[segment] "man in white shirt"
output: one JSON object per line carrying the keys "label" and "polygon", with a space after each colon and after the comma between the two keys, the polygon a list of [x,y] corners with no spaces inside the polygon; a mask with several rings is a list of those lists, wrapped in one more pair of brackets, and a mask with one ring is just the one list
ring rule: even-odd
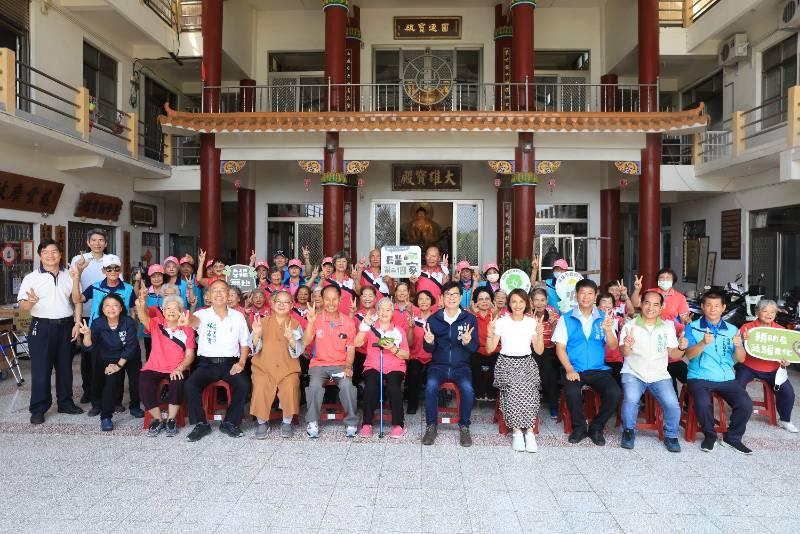
{"label": "man in white shirt", "polygon": [[72,393],[72,342],[77,339],[81,316],[81,305],[72,303],[73,284],[77,284],[77,272],[74,280],[66,270],[60,267],[62,254],[59,244],[50,238],[39,243],[40,267],[23,278],[18,293],[19,308],[23,311],[29,311],[33,317],[27,339],[31,358],[31,377],[30,422],[35,425],[44,423],[44,415],[52,405],[51,382],[52,371],[55,367],[58,413],[81,414],[84,410],[74,404]]}
{"label": "man in white shirt", "polygon": [[[103,269],[103,261],[111,255],[105,253],[107,242],[106,231],[100,228],[94,228],[87,231],[86,242],[89,252],[79,254],[72,258],[70,265],[71,269],[77,269],[80,273],[80,292],[84,291],[93,284],[105,279],[105,273]],[[91,352],[85,350],[81,343],[81,373],[83,393],[79,402],[83,404],[91,402],[92,396],[91,387],[93,376]],[[83,317],[88,321],[92,308],[92,303],[89,299],[83,306]],[[119,279],[122,280],[122,274]]]}
{"label": "man in white shirt", "polygon": [[228,409],[219,430],[231,437],[240,437],[244,435],[239,426],[243,416],[246,397],[250,383],[248,377],[243,374],[250,351],[250,335],[246,320],[243,314],[227,306],[228,284],[223,280],[215,280],[207,289],[206,293],[210,297],[211,307],[200,310],[193,315],[184,315],[179,321],[179,326],[189,325],[198,331],[197,365],[186,382],[185,391],[188,407],[190,423],[197,425],[186,438],[191,442],[200,440],[211,432],[202,403],[203,390],[209,385],[219,380],[227,382],[231,388],[231,396]]}
{"label": "man in white shirt", "polygon": [[681,411],[668,369],[669,357],[678,358],[683,356],[688,345],[687,339],[683,337],[678,342],[673,321],[664,321],[660,317],[664,301],[664,296],[655,291],[649,291],[644,294],[641,306],[642,314],[623,326],[620,337],[620,350],[625,362],[620,373],[624,394],[621,413],[623,422],[622,447],[628,449],[634,449],[636,423],[638,416],[640,398],[649,390],[659,403],[664,413],[664,444],[669,452],[680,452],[678,437]]}

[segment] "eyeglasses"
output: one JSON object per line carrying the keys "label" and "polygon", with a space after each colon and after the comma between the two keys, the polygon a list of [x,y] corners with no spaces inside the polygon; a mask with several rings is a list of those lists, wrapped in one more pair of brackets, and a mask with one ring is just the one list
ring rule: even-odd
{"label": "eyeglasses", "polygon": [[460,297],[460,292],[456,291],[450,291],[452,292],[445,293],[444,296],[447,297]]}
{"label": "eyeglasses", "polygon": [[107,272],[119,272],[121,271],[121,267],[119,266],[109,266],[111,267],[106,267],[103,269]]}

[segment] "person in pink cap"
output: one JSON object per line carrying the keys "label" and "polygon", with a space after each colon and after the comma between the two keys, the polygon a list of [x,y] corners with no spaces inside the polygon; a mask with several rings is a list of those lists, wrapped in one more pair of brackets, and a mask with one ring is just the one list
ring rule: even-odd
{"label": "person in pink cap", "polygon": [[288,268],[289,276],[288,281],[284,284],[288,289],[293,299],[299,287],[305,284],[305,282],[301,276],[303,265],[299,259],[293,259],[288,262]]}
{"label": "person in pink cap", "polygon": [[459,286],[461,287],[461,307],[465,310],[471,310],[472,296],[473,291],[478,284],[479,280],[479,274],[477,269],[473,268],[469,262],[470,261],[462,260],[457,263],[455,271],[457,273]]}
{"label": "person in pink cap", "polygon": [[311,282],[310,286],[313,290],[318,287],[322,288],[322,282],[334,274],[334,261],[332,257],[323,257],[319,271],[315,268],[310,278]]}
{"label": "person in pink cap", "polygon": [[495,294],[500,288],[500,269],[497,263],[487,263],[483,268],[483,270],[485,281],[481,281],[478,285],[479,287],[488,286]]}
{"label": "person in pink cap", "polygon": [[206,261],[206,251],[200,249],[198,256],[198,271],[196,277],[197,284],[202,287],[209,287],[211,283],[217,280],[225,280],[225,276],[224,272],[226,265],[222,259],[218,258]]}
{"label": "person in pink cap", "polygon": [[[184,301],[184,308],[189,309],[191,305],[189,302],[196,292],[192,286],[191,290],[189,284],[183,277],[180,272],[179,259],[174,256],[168,256],[162,263],[164,280],[164,284],[173,284],[178,288],[180,295]],[[194,287],[194,283],[190,284]]]}
{"label": "person in pink cap", "polygon": [[194,279],[194,258],[190,255],[186,253],[179,261],[179,265],[180,275],[182,279],[189,281]]}
{"label": "person in pink cap", "polygon": [[548,293],[548,305],[553,307],[555,309],[559,309],[560,297],[558,297],[555,286],[558,276],[564,272],[569,271],[569,266],[566,260],[562,259],[558,259],[554,261],[552,268],[552,276],[545,281]]}
{"label": "person in pink cap", "polygon": [[269,270],[269,266],[267,262],[263,260],[258,260],[254,262],[253,267],[255,268],[257,281],[257,285],[263,289],[267,285],[269,284],[269,278],[268,274]]}

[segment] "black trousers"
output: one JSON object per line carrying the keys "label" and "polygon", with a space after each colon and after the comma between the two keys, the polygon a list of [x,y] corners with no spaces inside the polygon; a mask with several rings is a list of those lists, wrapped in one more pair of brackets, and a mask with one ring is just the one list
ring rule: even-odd
{"label": "black trousers", "polygon": [[[386,382],[383,393],[384,400],[389,400],[392,416],[392,425],[404,426],[404,417],[402,397],[402,382],[405,374],[397,370],[383,375],[385,382]],[[374,369],[364,370],[363,376],[365,387],[364,386],[363,409],[363,424],[373,425],[374,413],[376,409],[380,409],[379,403],[380,397],[380,373]]]}
{"label": "black trousers", "polygon": [[544,352],[540,355],[534,352],[533,356],[539,367],[540,377],[544,398],[551,409],[557,409],[558,405],[560,372],[561,367],[555,352],[555,347],[545,348]]}
{"label": "black trousers", "polygon": [[52,405],[51,379],[54,368],[56,375],[56,384],[57,404],[59,408],[68,408],[74,405],[72,390],[73,379],[72,374],[73,345],[71,341],[72,329],[74,322],[73,317],[62,319],[52,320],[33,318],[30,327],[27,338],[31,363],[31,395],[29,408],[31,413],[46,413]]}
{"label": "black trousers", "polygon": [[81,359],[80,366],[80,370],[82,382],[82,386],[83,394],[90,400],[94,398],[92,387],[92,383],[94,375],[94,371],[93,358],[90,350],[87,350],[83,345],[81,335],[81,341],[79,341]]}
{"label": "black trousers", "polygon": [[[139,381],[142,364],[140,353],[138,351],[135,356],[127,361],[123,369],[128,378],[129,400],[129,409],[140,408],[140,390]],[[116,399],[116,404],[121,405],[123,400],[124,384]]]}
{"label": "black trousers", "polygon": [[204,406],[202,404],[202,392],[210,384],[219,380],[225,381],[230,385],[231,393],[230,405],[223,421],[239,426],[243,418],[245,401],[249,388],[249,379],[243,372],[235,375],[230,375],[230,368],[240,360],[235,357],[227,358],[220,362],[215,359],[198,357],[196,367],[186,381],[185,392],[188,407],[190,423],[194,424],[207,422]]}
{"label": "black trousers", "polygon": [[623,362],[610,362],[606,361],[605,364],[611,368],[611,373],[620,388],[622,387],[621,382],[621,370],[623,366]]}
{"label": "black trousers", "polygon": [[150,354],[152,350],[152,337],[143,337],[144,346],[145,350],[145,363],[149,358]]}
{"label": "black trousers", "polygon": [[422,364],[419,360],[413,359],[407,360],[406,382],[408,409],[417,410],[419,406],[419,402],[423,381],[423,376],[427,368],[428,364]]}
{"label": "black trousers", "polygon": [[114,413],[114,409],[117,403],[117,398],[122,395],[124,385],[125,369],[127,364],[120,370],[110,375],[105,375],[105,368],[112,363],[116,363],[119,359],[103,360],[99,355],[95,355],[96,359],[94,368],[93,387],[93,391],[99,395],[96,405],[100,407],[101,413],[101,418],[111,419]]}
{"label": "black trousers", "polygon": [[573,432],[587,430],[582,393],[582,386],[587,385],[594,389],[601,396],[601,405],[598,415],[592,419],[589,432],[602,431],[607,421],[616,413],[621,394],[621,390],[610,371],[600,370],[592,370],[579,373],[580,380],[576,381],[571,381],[564,379],[564,390],[567,407],[570,413]]}
{"label": "black trousers", "polygon": [[676,393],[676,395],[679,394],[677,383],[679,381],[684,384],[687,384],[688,368],[687,363],[682,360],[668,363],[667,369],[672,379],[672,383]]}
{"label": "black trousers", "polygon": [[714,429],[714,419],[712,393],[718,393],[732,409],[730,418],[724,438],[733,443],[740,443],[746,429],[746,425],[752,414],[752,401],[744,387],[735,380],[720,382],[715,382],[697,379],[693,379],[686,382],[694,400],[694,409],[700,428],[706,436],[717,435]]}
{"label": "black trousers", "polygon": [[[487,397],[491,399],[496,398],[497,390],[493,385],[494,381],[494,371],[497,360],[497,353],[487,356],[475,351],[471,356],[471,361],[472,381],[476,399],[481,399]],[[482,367],[489,367],[486,376],[483,374]]]}

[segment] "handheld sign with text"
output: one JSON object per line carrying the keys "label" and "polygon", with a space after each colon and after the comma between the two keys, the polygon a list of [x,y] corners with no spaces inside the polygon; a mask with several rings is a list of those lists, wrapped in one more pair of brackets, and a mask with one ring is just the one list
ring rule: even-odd
{"label": "handheld sign with text", "polygon": [[418,276],[421,271],[421,260],[422,256],[420,246],[385,246],[381,248],[381,276],[388,276],[394,278],[407,278],[411,276]]}
{"label": "handheld sign with text", "polygon": [[560,274],[556,280],[555,287],[556,293],[560,300],[559,304],[560,312],[566,312],[577,306],[577,301],[575,289],[576,283],[584,278],[580,273],[573,271],[568,271]]}
{"label": "handheld sign with text", "polygon": [[523,271],[519,269],[510,269],[504,272],[500,280],[500,288],[507,294],[514,289],[521,288],[527,293],[530,289],[531,285],[529,276]]}
{"label": "handheld sign with text", "polygon": [[225,267],[225,275],[230,286],[239,288],[243,293],[251,291],[257,288],[256,272],[252,267],[245,265],[238,264]]}
{"label": "handheld sign with text", "polygon": [[746,352],[756,358],[772,361],[786,360],[793,363],[800,363],[800,331],[789,330],[769,327],[757,327],[749,330],[745,345]]}

